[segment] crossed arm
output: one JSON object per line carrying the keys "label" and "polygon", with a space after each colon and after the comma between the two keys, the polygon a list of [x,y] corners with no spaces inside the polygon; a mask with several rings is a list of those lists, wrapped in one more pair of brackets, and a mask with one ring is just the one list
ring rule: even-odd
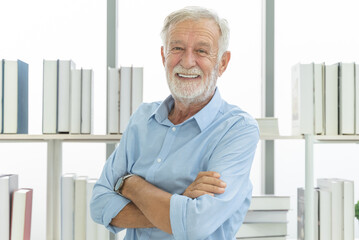
{"label": "crossed arm", "polygon": [[[172,194],[164,191],[149,183],[139,176],[132,176],[126,180],[121,193],[127,198],[131,200],[112,220],[110,224],[117,227],[126,228],[145,228],[156,227],[170,234],[172,234],[170,219],[170,201]],[[226,183],[219,179],[221,174],[211,171],[200,172],[193,183],[189,185],[182,195],[186,196],[193,199],[206,194],[212,195],[224,193],[226,185]]]}

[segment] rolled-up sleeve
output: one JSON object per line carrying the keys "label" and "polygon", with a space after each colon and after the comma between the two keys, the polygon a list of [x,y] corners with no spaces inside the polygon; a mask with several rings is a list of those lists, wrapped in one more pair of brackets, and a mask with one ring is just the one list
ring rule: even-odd
{"label": "rolled-up sleeve", "polygon": [[131,201],[119,195],[113,190],[115,183],[118,179],[120,177],[126,174],[127,170],[127,163],[128,165],[126,154],[126,132],[122,138],[120,144],[107,160],[101,175],[99,179],[94,186],[93,191],[92,198],[90,204],[91,216],[94,221],[98,223],[103,225],[112,232],[116,233],[124,229],[118,228],[110,225],[111,220]]}
{"label": "rolled-up sleeve", "polygon": [[211,156],[207,170],[219,172],[223,181],[227,183],[225,193],[216,195],[213,197],[209,195],[200,196],[199,198],[193,199],[177,194],[172,195],[170,203],[170,218],[173,235],[175,239],[188,240],[205,239],[215,231],[236,212],[241,212],[240,222],[239,225],[243,222],[244,216],[249,208],[252,190],[252,186],[249,177],[251,167],[259,137],[258,127],[255,121],[251,119],[251,122],[239,121],[235,124],[229,130],[218,143]]}

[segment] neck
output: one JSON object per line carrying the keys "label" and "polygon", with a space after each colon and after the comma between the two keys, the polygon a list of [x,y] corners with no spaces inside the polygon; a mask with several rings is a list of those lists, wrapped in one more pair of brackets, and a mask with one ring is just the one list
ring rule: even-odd
{"label": "neck", "polygon": [[175,125],[179,124],[185,121],[196,114],[197,113],[208,104],[211,99],[212,99],[213,95],[211,97],[204,101],[200,102],[192,102],[180,101],[176,99],[173,107],[171,111],[168,116],[168,119]]}

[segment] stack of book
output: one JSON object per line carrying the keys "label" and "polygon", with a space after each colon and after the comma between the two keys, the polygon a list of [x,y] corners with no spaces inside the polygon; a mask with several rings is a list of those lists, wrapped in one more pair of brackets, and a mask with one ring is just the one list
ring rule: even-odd
{"label": "stack of book", "polygon": [[6,174],[4,175],[0,175],[0,239],[23,240],[30,240],[31,228],[32,203],[33,189],[27,188],[22,188],[18,189],[18,175],[14,174]]}
{"label": "stack of book", "polygon": [[247,240],[285,240],[287,233],[287,226],[288,222],[287,218],[287,214],[290,208],[290,197],[288,196],[262,195],[264,196],[253,196],[252,199],[251,204],[243,223],[236,235],[236,239]]}
{"label": "stack of book", "polygon": [[278,118],[271,117],[267,117],[265,118],[256,118],[256,120],[258,124],[261,136],[279,136],[278,119]]}
{"label": "stack of book", "polygon": [[142,102],[143,100],[143,67],[125,67],[123,66],[119,68],[108,68],[107,91],[107,134],[118,134],[124,132],[131,116]]}
{"label": "stack of book", "polygon": [[359,134],[359,66],[354,63],[339,63],[330,65],[310,63],[311,64],[297,64],[292,67],[292,104],[293,134],[307,134],[330,135]]}
{"label": "stack of book", "polygon": [[61,182],[61,239],[71,240],[78,239],[87,239],[96,240],[109,239],[109,232],[105,227],[94,222],[90,215],[90,202],[92,195],[92,191],[97,179],[90,179],[85,176],[76,176],[76,174],[70,173],[62,175]]}
{"label": "stack of book", "polygon": [[43,121],[42,130],[44,134],[68,133],[73,134],[91,134],[93,126],[93,71],[90,69],[75,69],[75,63],[70,60],[43,60]]}
{"label": "stack of book", "polygon": [[[325,240],[329,239],[348,240],[354,240],[354,182],[350,180],[331,178],[326,179],[317,179],[317,188],[314,189],[314,210],[315,240]],[[305,219],[304,190],[303,188],[298,188],[298,194],[297,198],[298,202],[298,220],[297,224],[298,228],[298,239],[303,240],[305,231],[304,224]]]}
{"label": "stack of book", "polygon": [[27,134],[28,132],[28,64],[24,62],[19,60],[15,61],[2,59],[4,60],[0,60],[0,133],[9,134]]}

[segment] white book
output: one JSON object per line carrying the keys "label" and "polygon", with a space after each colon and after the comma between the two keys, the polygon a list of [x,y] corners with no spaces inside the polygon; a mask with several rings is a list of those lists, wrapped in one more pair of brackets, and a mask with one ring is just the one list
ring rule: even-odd
{"label": "white book", "polygon": [[131,115],[134,113],[143,101],[143,67],[132,67],[132,84],[131,88],[132,94],[131,99],[132,97],[131,104]]}
{"label": "white book", "polygon": [[331,192],[323,189],[319,189],[319,229],[320,239],[323,240],[325,239],[330,240],[332,239],[331,231],[332,225],[332,213],[331,215],[332,209],[332,205],[331,201],[332,197],[331,196]]}
{"label": "white book", "polygon": [[302,64],[298,63],[292,67],[292,99],[293,97],[292,106],[292,129],[293,135],[308,134],[314,134],[314,96],[313,92],[314,86],[314,64]]}
{"label": "white book", "polygon": [[264,237],[279,236],[283,236],[287,235],[287,223],[247,223],[249,224],[243,223],[236,235],[236,238],[255,237]]}
{"label": "white book", "polygon": [[324,134],[324,128],[323,124],[324,116],[324,103],[323,105],[324,99],[324,63],[320,64],[314,64],[314,118],[315,124],[314,128],[315,134],[319,135]]}
{"label": "white book", "polygon": [[3,133],[3,70],[4,60],[0,60],[0,133]]}
{"label": "white book", "polygon": [[122,66],[120,69],[120,133],[124,133],[127,127],[131,114],[131,67],[126,67]]}
{"label": "white book", "polygon": [[81,120],[81,133],[84,134],[90,134],[92,133],[93,123],[93,71],[90,69],[83,69],[82,72],[82,104],[81,111],[82,109]]}
{"label": "white book", "polygon": [[70,133],[73,134],[80,134],[81,132],[81,112],[82,94],[81,89],[82,91],[81,76],[81,70],[79,69],[72,69],[71,71],[70,102]]}
{"label": "white book", "polygon": [[88,179],[87,182],[87,198],[86,196],[87,202],[86,207],[87,207],[86,226],[86,240],[97,240],[97,232],[98,228],[97,226],[98,224],[93,221],[90,214],[90,200],[91,202],[93,188],[97,180],[98,179]]}
{"label": "white book", "polygon": [[340,63],[339,66],[339,134],[354,134],[355,130],[355,98],[354,100],[355,92],[355,77],[354,73],[355,69],[355,63]]}
{"label": "white book", "polygon": [[20,189],[15,191],[14,190],[13,199],[13,204],[11,224],[11,240],[30,240],[31,232],[31,227],[32,207],[33,189]]}
{"label": "white book", "polygon": [[4,112],[3,133],[7,133],[14,134],[14,133],[27,134],[28,132],[28,64],[23,62],[19,60],[15,61],[8,60],[4,60],[4,90],[4,100],[3,98]]}
{"label": "white book", "polygon": [[359,134],[359,66],[357,63],[355,66],[355,134]]}
{"label": "white book", "polygon": [[286,236],[280,236],[278,237],[259,237],[251,238],[253,237],[247,238],[241,238],[237,237],[236,239],[245,240],[286,240]]}
{"label": "white book", "polygon": [[58,60],[43,60],[43,93],[42,130],[43,134],[53,134],[57,133],[57,84],[58,64]]}
{"label": "white book", "polygon": [[[305,212],[305,189],[303,188],[298,188],[297,191],[297,239],[300,240],[305,240],[305,217],[306,219]],[[314,220],[313,222],[315,227],[314,228],[314,240],[318,240],[319,238],[319,189],[313,189],[314,203]]]}
{"label": "white book", "polygon": [[343,215],[344,236],[344,240],[353,240],[354,238],[354,222],[353,220],[355,216],[354,211],[355,213],[354,202],[354,181],[344,180],[343,183],[343,209],[344,217]]}
{"label": "white book", "polygon": [[86,203],[86,195],[87,177],[83,176],[82,176],[75,178],[75,204],[74,225],[74,239],[77,240],[86,240],[86,214],[87,210]]}
{"label": "white book", "polygon": [[261,196],[253,196],[251,202],[249,209],[250,210],[289,210],[290,208],[290,197],[288,196],[265,195],[264,195],[259,195]]}
{"label": "white book", "polygon": [[[109,239],[110,235],[109,229],[108,231],[103,225],[99,224],[97,224],[97,239],[100,240],[105,239],[105,240]],[[124,231],[126,231],[125,229]]]}
{"label": "white book", "polygon": [[108,68],[107,90],[107,133],[110,134],[118,134],[120,130],[119,129],[119,105],[120,99],[119,100],[120,93],[119,95],[120,88],[119,83],[120,85],[120,80],[119,69],[115,68]]}
{"label": "white book", "polygon": [[277,136],[279,135],[278,118],[268,117],[264,117],[266,118],[256,118],[260,132],[260,135],[263,136]]}
{"label": "white book", "polygon": [[332,233],[332,239],[335,239],[342,240],[344,236],[344,228],[343,224],[344,220],[343,205],[343,182],[333,179],[317,179],[317,184],[320,189],[323,189],[331,192],[332,200],[332,208],[331,206],[332,212],[331,210],[332,216],[332,227],[331,225]]}
{"label": "white book", "polygon": [[70,133],[70,94],[71,70],[75,68],[74,62],[70,60],[59,60],[58,67],[58,102],[57,100],[58,106],[58,133]]}
{"label": "white book", "polygon": [[276,223],[286,223],[288,222],[287,215],[288,211],[284,210],[270,211],[271,210],[263,211],[259,211],[261,210],[257,211],[248,211],[245,217],[244,222],[245,223],[271,223],[269,222]]}
{"label": "white book", "polygon": [[74,240],[74,222],[75,200],[75,182],[76,174],[70,173],[66,174],[64,174],[61,179],[61,239],[64,240]]}
{"label": "white book", "polygon": [[0,240],[9,240],[10,238],[10,220],[12,205],[12,195],[15,190],[18,189],[18,175],[14,174],[9,174],[11,175],[0,175]]}
{"label": "white book", "polygon": [[324,108],[325,114],[325,135],[338,135],[338,64],[334,64],[332,65],[325,65],[325,92],[324,90],[325,97],[325,104],[324,102],[325,110]]}

